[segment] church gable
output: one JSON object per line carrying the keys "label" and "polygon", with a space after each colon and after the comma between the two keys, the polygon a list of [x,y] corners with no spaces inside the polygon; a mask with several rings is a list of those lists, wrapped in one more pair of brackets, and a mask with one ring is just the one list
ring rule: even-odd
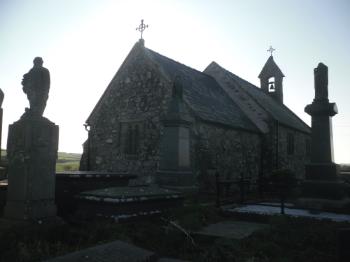
{"label": "church gable", "polygon": [[[137,113],[149,111],[149,96],[162,89],[162,84],[158,83],[151,83],[151,80],[160,81],[158,69],[153,68],[148,58],[145,54],[145,49],[142,42],[137,42],[132,49],[109,84],[85,123],[89,125],[94,125],[102,119],[104,119],[108,112],[113,111],[117,108],[130,118],[130,114],[135,116],[131,118],[137,118]],[[123,118],[123,116],[117,113],[114,118]],[[136,102],[139,106],[139,108],[135,110]],[[135,100],[136,96],[141,97]],[[140,88],[141,84],[143,88]],[[141,100],[138,104],[140,98]]]}
{"label": "church gable", "polygon": [[88,147],[88,151],[84,150],[90,158],[88,170],[121,171],[132,171],[141,167],[134,165],[131,161],[137,159],[148,168],[143,168],[143,172],[155,172],[156,168],[156,163],[159,153],[159,139],[161,127],[160,120],[162,114],[165,110],[169,98],[171,94],[171,89],[168,81],[145,53],[145,48],[137,43],[132,50],[108,86],[105,92],[88,118],[87,123],[90,126]]}

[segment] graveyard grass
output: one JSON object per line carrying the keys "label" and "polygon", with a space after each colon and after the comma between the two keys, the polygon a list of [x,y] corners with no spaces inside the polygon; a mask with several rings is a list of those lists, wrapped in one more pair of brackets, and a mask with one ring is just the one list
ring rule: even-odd
{"label": "graveyard grass", "polygon": [[81,156],[81,154],[73,153],[58,152],[58,158],[56,162],[56,170],[57,172],[66,171],[71,171],[78,170]]}
{"label": "graveyard grass", "polygon": [[[58,152],[58,154],[56,164],[56,171],[58,172],[67,171],[71,171],[78,170],[81,156],[81,154],[75,153]],[[2,162],[7,162],[6,157],[7,155],[6,150],[3,149],[1,150]]]}
{"label": "graveyard grass", "polygon": [[[190,234],[203,226],[216,222],[235,219],[234,217],[227,218],[213,206],[202,206],[193,198],[187,201],[185,207],[172,210],[162,214],[161,217],[153,217],[132,222],[118,223],[106,220],[92,221],[73,221],[56,227],[48,228],[40,226],[8,231],[0,230],[0,261],[38,261],[118,239],[155,252],[164,257],[180,258],[192,261],[226,261],[249,262],[286,261],[313,261],[317,262],[336,261],[336,232],[338,228],[349,226],[349,224],[277,216],[269,218],[267,222],[270,226],[266,230],[258,232],[243,240],[225,239],[211,239],[203,238]],[[179,230],[175,225],[179,225],[185,231]],[[186,234],[192,235],[193,239]]]}

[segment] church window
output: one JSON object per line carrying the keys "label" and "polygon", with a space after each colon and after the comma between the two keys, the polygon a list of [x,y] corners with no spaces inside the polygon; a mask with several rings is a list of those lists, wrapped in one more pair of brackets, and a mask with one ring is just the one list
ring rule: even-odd
{"label": "church window", "polygon": [[141,122],[126,122],[122,123],[121,122],[120,142],[122,150],[125,154],[130,155],[137,155],[139,151]]}
{"label": "church window", "polygon": [[275,77],[270,77],[268,80],[268,91],[271,92],[275,92]]}
{"label": "church window", "polygon": [[290,155],[294,154],[294,135],[292,133],[288,133],[287,136],[287,154]]}
{"label": "church window", "polygon": [[311,146],[310,139],[306,138],[305,141],[305,148],[306,156],[310,156],[311,154]]}

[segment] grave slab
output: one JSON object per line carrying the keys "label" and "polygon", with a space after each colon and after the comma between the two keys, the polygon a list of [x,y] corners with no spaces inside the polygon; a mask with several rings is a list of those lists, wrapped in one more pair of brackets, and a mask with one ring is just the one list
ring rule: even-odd
{"label": "grave slab", "polygon": [[157,260],[157,262],[188,262],[190,261],[177,259],[169,258],[159,258],[161,259]]}
{"label": "grave slab", "polygon": [[255,232],[261,230],[268,228],[268,225],[260,223],[247,222],[243,221],[226,221],[210,225],[195,233],[198,235],[202,235],[212,237],[218,237],[234,239],[240,240],[245,238],[249,236]]}
{"label": "grave slab", "polygon": [[80,193],[85,191],[101,189],[108,187],[118,187],[127,186],[130,180],[136,177],[136,174],[110,172],[92,171],[67,171],[63,172],[56,172],[56,202],[58,210],[59,215],[63,216],[74,213],[77,208],[77,202],[75,196]]}
{"label": "grave slab", "polygon": [[96,216],[113,218],[116,221],[134,218],[139,216],[152,215],[161,213],[164,209],[168,209],[172,207],[177,207],[183,205],[183,194],[176,191],[158,187],[154,185],[154,186],[122,187],[115,187],[83,192],[78,195],[78,205],[79,212],[88,216]]}
{"label": "grave slab", "polygon": [[[320,220],[331,220],[335,222],[350,222],[350,214],[342,214],[329,212],[325,212],[298,208],[291,208],[285,207],[285,216],[299,217],[310,218]],[[244,213],[262,215],[280,215],[280,209],[277,205],[271,206],[266,205],[250,204],[251,205],[246,205],[239,207],[231,207],[233,208],[228,207],[224,209],[225,212],[238,213]]]}
{"label": "grave slab", "polygon": [[48,260],[45,262],[80,262],[84,261],[95,262],[108,262],[112,261],[117,262],[153,262],[157,261],[157,257],[155,253],[135,246],[121,241],[114,241],[109,243],[101,245],[96,246],[75,252]]}

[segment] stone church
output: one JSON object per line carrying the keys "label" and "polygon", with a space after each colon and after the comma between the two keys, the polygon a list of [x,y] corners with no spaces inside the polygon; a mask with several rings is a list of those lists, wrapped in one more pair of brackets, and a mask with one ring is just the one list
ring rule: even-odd
{"label": "stone church", "polygon": [[[84,150],[80,166],[80,170],[90,170],[135,173],[149,181],[160,175],[164,169],[170,172],[188,172],[198,181],[208,169],[215,168],[224,178],[233,178],[243,176],[254,180],[262,176],[267,176],[275,169],[288,168],[294,171],[300,178],[304,176],[304,167],[309,158],[310,137],[311,129],[283,103],[283,74],[275,62],[271,54],[259,75],[260,81],[260,88],[237,76],[213,61],[202,73],[145,47],[144,42],[141,38],[134,46],[99,100],[87,120],[85,125],[89,133],[88,138],[84,145]],[[178,124],[165,125],[166,115],[175,108],[178,114],[186,114],[186,125]],[[174,158],[187,158],[185,166],[167,166],[163,159],[169,150],[175,152]],[[176,90],[175,79],[180,79],[181,93],[178,104],[173,101]],[[184,144],[187,149],[178,151]],[[184,137],[181,130],[186,130]]]}

